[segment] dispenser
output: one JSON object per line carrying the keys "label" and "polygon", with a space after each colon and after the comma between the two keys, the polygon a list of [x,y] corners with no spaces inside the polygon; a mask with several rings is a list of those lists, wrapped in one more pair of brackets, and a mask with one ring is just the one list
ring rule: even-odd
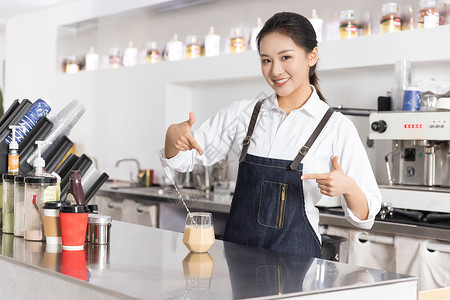
{"label": "dispenser", "polygon": [[37,176],[54,177],[48,173],[44,170],[45,165],[45,161],[42,157],[41,152],[41,147],[42,145],[51,144],[51,142],[45,141],[36,141],[35,143],[37,146],[37,156],[34,161],[33,163],[34,169],[35,167],[33,174],[35,176]]}
{"label": "dispenser", "polygon": [[19,155],[18,151],[19,147],[18,144],[16,140],[16,130],[21,128],[22,130],[23,126],[15,125],[10,125],[9,127],[12,131],[12,139],[9,145],[8,164],[8,173],[14,174],[18,174],[19,172]]}

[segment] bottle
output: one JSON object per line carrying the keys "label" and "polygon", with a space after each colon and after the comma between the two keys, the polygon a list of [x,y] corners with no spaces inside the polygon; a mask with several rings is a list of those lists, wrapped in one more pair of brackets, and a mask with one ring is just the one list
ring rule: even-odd
{"label": "bottle", "polygon": [[[16,132],[16,140],[18,144],[22,141],[29,132],[42,117],[46,116],[50,113],[51,109],[50,105],[41,99],[37,99],[22,119],[17,125],[21,127]],[[12,134],[10,134],[5,140],[8,145],[12,140]]]}
{"label": "bottle", "polygon": [[199,44],[197,35],[188,35],[186,39],[186,58],[190,59],[193,58],[197,58],[201,56],[201,48]]}
{"label": "bottle", "polygon": [[391,2],[389,3],[383,3],[382,8],[382,16],[380,22],[380,32],[383,33],[388,33],[399,32],[401,29],[401,24],[400,17],[397,12],[398,12],[398,8],[397,3]]}
{"label": "bottle", "polygon": [[450,24],[450,0],[440,0],[438,4],[439,18],[439,25],[445,25]]}
{"label": "bottle", "polygon": [[147,42],[146,62],[147,63],[153,64],[159,62],[160,62],[160,56],[159,52],[157,48],[157,41]]}
{"label": "bottle", "polygon": [[253,51],[257,51],[258,50],[257,43],[257,37],[262,28],[262,22],[261,17],[258,17],[257,20],[257,26],[252,28],[249,43],[249,49]]}
{"label": "bottle", "polygon": [[25,180],[24,176],[17,175],[14,179],[14,235],[16,236],[23,237],[24,233],[24,204]]}
{"label": "bottle", "polygon": [[355,22],[355,14],[354,10],[342,10],[340,15],[340,19],[339,34],[340,39],[347,39],[354,38],[358,36],[358,28]]}
{"label": "bottle", "polygon": [[109,64],[112,69],[117,68],[121,66],[121,59],[120,52],[119,48],[110,48],[109,51]]}
{"label": "bottle", "polygon": [[124,51],[123,58],[122,62],[123,66],[133,66],[137,64],[138,49],[133,47],[133,45],[132,41],[129,41],[128,48],[127,47]]}
{"label": "bottle", "polygon": [[366,12],[362,14],[359,23],[360,30],[359,35],[366,36],[372,35],[372,27],[371,16],[369,12]]}
{"label": "bottle", "polygon": [[3,184],[3,196],[2,219],[2,229],[3,233],[14,233],[14,179],[15,175],[11,174],[2,174]]}
{"label": "bottle", "polygon": [[88,54],[87,53],[85,58],[86,62],[86,71],[93,71],[98,70],[99,60],[99,54],[97,53],[95,53],[94,47],[91,47]]}
{"label": "bottle", "polygon": [[431,28],[438,27],[439,25],[439,13],[437,8],[436,7],[436,0],[420,0],[420,9],[418,15],[417,24],[417,28]]}
{"label": "bottle", "polygon": [[179,41],[178,40],[178,35],[176,34],[175,33],[171,41],[167,43],[167,49],[166,47],[167,55],[167,60],[170,61],[174,61],[182,59],[183,42]]}
{"label": "bottle", "polygon": [[65,72],[68,73],[77,73],[80,69],[79,64],[75,55],[71,55],[67,57],[67,61],[66,68]]}
{"label": "bottle", "polygon": [[407,6],[403,6],[400,12],[401,24],[401,30],[413,30],[415,24],[413,14],[413,9],[411,5]]}
{"label": "bottle", "polygon": [[67,192],[66,201],[68,201],[72,204],[81,205],[85,205],[85,197],[81,182],[81,171],[79,170],[71,170],[70,172],[69,187]]}
{"label": "bottle", "polygon": [[240,28],[232,28],[231,30],[230,37],[231,35],[230,42],[230,53],[234,53],[245,52],[245,40],[243,32],[244,31]]}
{"label": "bottle", "polygon": [[8,173],[13,174],[19,174],[19,155],[18,151],[19,147],[17,142],[16,139],[16,129],[20,129],[24,126],[10,125],[9,127],[12,131],[12,140],[9,145],[8,164]]}
{"label": "bottle", "polygon": [[212,25],[207,35],[204,37],[205,55],[206,57],[216,56],[220,54],[220,36],[214,33],[214,28]]}
{"label": "bottle", "polygon": [[314,29],[315,30],[317,43],[320,43],[322,40],[323,20],[322,19],[318,17],[316,10],[317,9],[312,9],[312,16],[309,20],[311,23]]}

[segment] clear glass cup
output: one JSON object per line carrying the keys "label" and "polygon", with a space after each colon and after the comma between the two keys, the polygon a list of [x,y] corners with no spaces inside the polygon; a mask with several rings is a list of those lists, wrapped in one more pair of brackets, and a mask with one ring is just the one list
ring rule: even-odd
{"label": "clear glass cup", "polygon": [[186,246],[191,252],[199,253],[203,253],[208,251],[215,241],[214,229],[212,217],[211,213],[201,212],[197,212],[193,213],[188,213],[185,224],[185,228],[183,238],[183,242]]}

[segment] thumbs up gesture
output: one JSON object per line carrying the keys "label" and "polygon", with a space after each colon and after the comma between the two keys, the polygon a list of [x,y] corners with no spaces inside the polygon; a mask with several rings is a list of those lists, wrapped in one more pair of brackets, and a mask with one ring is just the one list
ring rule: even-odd
{"label": "thumbs up gesture", "polygon": [[353,179],[345,174],[343,170],[338,161],[338,156],[334,156],[332,159],[332,170],[328,173],[308,174],[302,175],[301,180],[309,180],[314,179],[317,183],[321,193],[327,196],[333,197],[340,195],[345,195],[354,189],[356,184]]}
{"label": "thumbs up gesture", "polygon": [[171,158],[176,155],[180,151],[185,151],[194,149],[197,150],[200,155],[203,155],[203,151],[200,146],[197,142],[193,137],[191,131],[192,126],[195,122],[195,118],[194,114],[190,111],[188,120],[178,124],[172,124],[168,129],[166,133],[165,148],[165,154],[166,158]]}

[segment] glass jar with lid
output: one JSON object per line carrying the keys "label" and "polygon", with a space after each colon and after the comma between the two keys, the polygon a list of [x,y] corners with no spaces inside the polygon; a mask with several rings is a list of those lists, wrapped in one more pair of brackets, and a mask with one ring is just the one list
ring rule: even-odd
{"label": "glass jar with lid", "polygon": [[388,33],[399,32],[401,29],[401,21],[400,17],[398,13],[398,8],[397,3],[391,2],[387,3],[383,3],[382,8],[382,13],[383,15],[380,21],[380,32],[383,33]]}
{"label": "glass jar with lid", "polygon": [[354,38],[358,36],[358,29],[357,25],[355,21],[355,11],[353,10],[342,10],[340,14],[340,18],[339,35],[340,39],[347,39]]}
{"label": "glass jar with lid", "polygon": [[154,64],[155,63],[160,62],[160,54],[158,50],[158,45],[156,41],[152,41],[147,43],[147,50],[146,59],[146,63]]}
{"label": "glass jar with lid", "polygon": [[29,177],[25,178],[25,187],[24,200],[25,212],[24,233],[24,237],[26,240],[39,241],[45,240],[42,217],[43,212],[42,208],[44,203],[50,201],[56,201],[56,189],[57,179],[53,177],[36,176],[34,177]]}
{"label": "glass jar with lid", "polygon": [[2,229],[3,233],[14,233],[14,177],[17,175],[7,174],[3,174],[2,178],[3,180],[3,194],[2,223]]}
{"label": "glass jar with lid", "polygon": [[24,201],[25,181],[25,177],[19,175],[14,178],[14,235],[16,236],[23,237],[24,233],[24,215],[25,217],[24,208]]}
{"label": "glass jar with lid", "polygon": [[188,35],[186,39],[186,58],[190,59],[191,58],[197,58],[201,56],[201,47],[198,40],[198,36],[196,35]]}
{"label": "glass jar with lid", "polygon": [[418,15],[417,24],[417,28],[431,28],[438,27],[439,25],[439,13],[437,8],[436,7],[436,0],[420,0],[420,9]]}
{"label": "glass jar with lid", "polygon": [[243,30],[240,28],[232,28],[230,34],[230,53],[234,53],[243,52],[245,51],[246,45]]}

